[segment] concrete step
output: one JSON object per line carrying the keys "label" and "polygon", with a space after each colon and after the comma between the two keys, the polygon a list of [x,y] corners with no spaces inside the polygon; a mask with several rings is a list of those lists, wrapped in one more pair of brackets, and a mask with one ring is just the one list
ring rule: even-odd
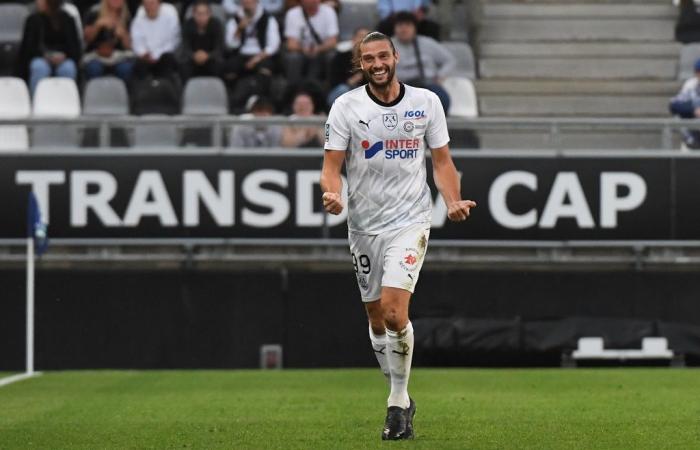
{"label": "concrete step", "polygon": [[680,52],[681,44],[674,42],[556,42],[549,43],[520,42],[485,42],[480,47],[481,57],[521,57],[526,56],[571,58],[590,57],[607,58],[616,57],[656,57],[677,58]]}
{"label": "concrete step", "polygon": [[661,79],[674,80],[677,76],[677,58],[667,59],[632,58],[622,59],[608,59],[586,58],[573,59],[563,58],[485,58],[480,60],[480,78],[543,79]]}
{"label": "concrete step", "polygon": [[624,96],[634,95],[643,96],[666,96],[670,97],[676,94],[682,85],[681,81],[620,81],[576,80],[553,81],[547,80],[517,80],[479,79],[475,84],[478,96],[491,95],[506,95],[510,94],[527,95],[586,95],[590,94]]}
{"label": "concrete step", "polygon": [[669,96],[665,95],[631,96],[591,95],[571,95],[549,96],[513,94],[511,95],[484,95],[479,97],[480,112],[481,116],[518,116],[522,117],[535,116],[566,117],[599,117],[603,116],[616,117],[651,117],[668,116],[668,106]]}
{"label": "concrete step", "polygon": [[578,3],[574,4],[556,3],[543,4],[539,3],[532,4],[524,3],[486,3],[483,7],[483,17],[489,19],[520,18],[533,18],[537,19],[548,18],[575,19],[594,18],[610,18],[633,19],[639,18],[650,19],[666,19],[675,20],[678,15],[678,9],[669,1],[663,4],[633,3],[618,3],[592,4]]}
{"label": "concrete step", "polygon": [[674,20],[642,19],[607,19],[591,20],[581,19],[561,20],[539,19],[516,20],[508,19],[488,19],[483,22],[483,26],[479,38],[481,42],[498,42],[507,41],[511,42],[566,41],[618,41],[622,42],[637,41],[651,41],[674,42]]}
{"label": "concrete step", "polygon": [[[556,143],[552,142],[547,133],[532,131],[510,131],[506,133],[494,131],[483,131],[478,133],[482,149],[545,149],[549,148],[572,149],[613,149],[617,150],[632,149],[662,149],[662,138],[660,132],[652,131],[632,130],[618,129],[620,130],[590,131],[565,131],[560,134]],[[680,147],[680,138],[676,135],[673,140],[675,149]]]}

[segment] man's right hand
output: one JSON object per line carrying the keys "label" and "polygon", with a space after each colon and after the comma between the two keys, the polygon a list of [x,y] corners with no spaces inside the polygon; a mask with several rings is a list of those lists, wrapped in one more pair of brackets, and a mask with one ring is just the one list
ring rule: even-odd
{"label": "man's right hand", "polygon": [[333,192],[325,192],[322,198],[324,207],[327,212],[331,214],[336,215],[340,214],[343,210],[343,206],[342,201],[340,194]]}

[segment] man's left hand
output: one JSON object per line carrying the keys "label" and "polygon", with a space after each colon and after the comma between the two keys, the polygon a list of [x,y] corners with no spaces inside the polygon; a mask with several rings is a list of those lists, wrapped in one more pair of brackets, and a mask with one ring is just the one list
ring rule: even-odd
{"label": "man's left hand", "polygon": [[470,215],[470,209],[477,206],[476,202],[469,200],[463,200],[459,201],[453,202],[448,205],[448,210],[447,214],[450,221],[457,222],[463,221],[467,219]]}

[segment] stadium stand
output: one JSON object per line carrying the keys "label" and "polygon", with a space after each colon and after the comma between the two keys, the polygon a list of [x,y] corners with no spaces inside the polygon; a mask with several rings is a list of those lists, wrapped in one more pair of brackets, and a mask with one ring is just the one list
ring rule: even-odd
{"label": "stadium stand", "polygon": [[[38,84],[33,98],[32,113],[35,118],[78,118],[81,114],[81,104],[77,84],[70,78],[50,77],[41,80]],[[78,130],[76,126],[64,125],[46,125],[32,129],[32,147],[78,147]]]}
{"label": "stadium stand", "polygon": [[[197,77],[189,80],[185,87],[183,98],[182,114],[190,116],[215,115],[224,115],[228,113],[228,103],[226,95],[226,87],[221,79],[213,77]],[[188,129],[184,131],[183,141],[185,145],[211,146],[214,142],[215,138],[212,134],[214,130],[211,126],[206,128]]]}
{"label": "stadium stand", "polygon": [[[509,1],[483,2],[483,15],[479,37],[479,72],[481,79],[476,83],[481,115],[488,117],[515,117],[546,116],[555,118],[570,117],[658,117],[665,114],[668,100],[678,89],[676,65],[680,45],[674,41],[674,25],[678,12],[669,1],[632,2],[614,1],[599,3],[584,3],[556,0],[551,2],[527,3]],[[620,129],[599,133],[572,133],[559,143],[561,148],[657,148],[662,144],[657,134]],[[547,144],[539,133],[525,132],[503,133],[482,132],[482,146],[490,148],[537,148]]]}
{"label": "stadium stand", "polygon": [[134,83],[132,90],[131,100],[132,104],[132,113],[136,115],[157,114],[173,115],[180,113],[180,93],[177,86],[172,80],[164,78],[154,78]]}
{"label": "stadium stand", "polygon": [[0,75],[9,75],[13,72],[15,59],[18,51],[18,47],[22,37],[22,33],[24,22],[29,13],[27,6],[19,3],[10,3],[6,4],[0,4]]}
{"label": "stadium stand", "polygon": [[[31,113],[31,103],[28,89],[24,81],[18,78],[10,77],[2,77],[0,80],[0,118],[5,119],[21,119],[28,118]],[[28,131],[26,126],[22,125],[5,125],[0,127],[0,151],[5,150],[27,150],[29,147]]]}

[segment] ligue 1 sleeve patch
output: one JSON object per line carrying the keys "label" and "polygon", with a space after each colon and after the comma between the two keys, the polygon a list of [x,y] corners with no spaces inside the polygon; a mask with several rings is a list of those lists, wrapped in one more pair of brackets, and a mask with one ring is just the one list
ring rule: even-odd
{"label": "ligue 1 sleeve patch", "polygon": [[325,142],[327,143],[329,142],[330,132],[330,125],[331,124],[327,123],[325,125]]}

